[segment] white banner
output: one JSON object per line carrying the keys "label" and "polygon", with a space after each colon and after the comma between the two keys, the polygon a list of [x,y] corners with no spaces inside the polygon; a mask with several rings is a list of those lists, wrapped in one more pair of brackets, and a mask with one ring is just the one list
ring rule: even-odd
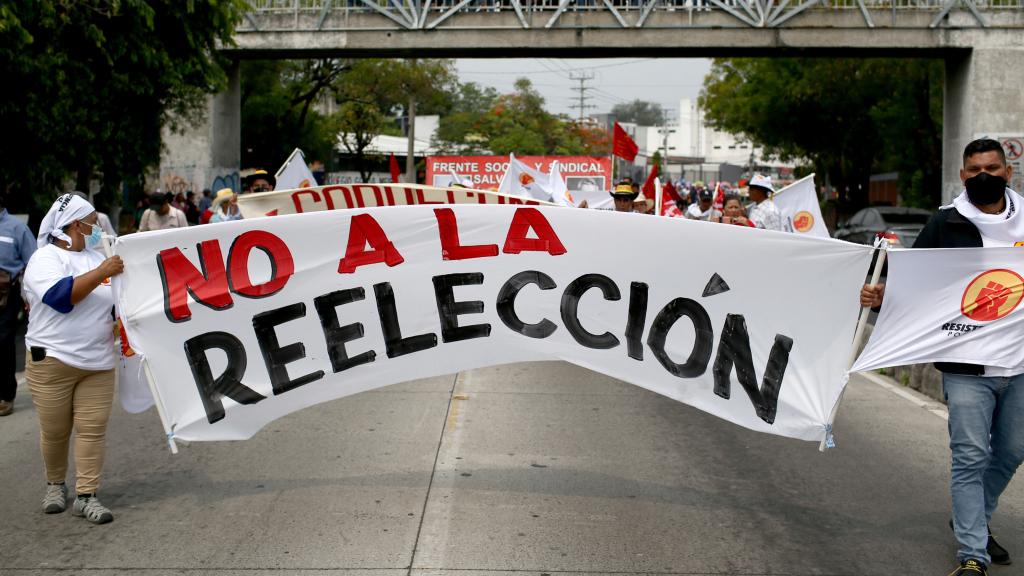
{"label": "white banner", "polygon": [[286,190],[304,188],[316,185],[316,181],[311,171],[305,161],[303,152],[298,148],[296,148],[277,172],[275,176],[276,180],[275,189]]}
{"label": "white banner", "polygon": [[883,302],[869,342],[851,371],[862,371],[891,366],[936,362],[954,362],[1024,370],[1024,350],[1020,336],[1024,327],[1024,307],[1019,306],[1024,290],[1024,251],[1016,247],[984,248],[930,249],[896,249],[888,251],[888,272]]}
{"label": "white banner", "polygon": [[[858,309],[857,299],[869,262],[871,247],[760,230],[630,214],[545,207],[455,205],[443,207],[416,206],[323,212],[130,235],[118,239],[116,250],[125,262],[125,273],[118,277],[119,311],[134,349],[148,361],[172,436],[189,440],[246,439],[274,419],[307,406],[399,382],[510,362],[560,359],[630,382],[757,431],[820,441],[843,386]],[[701,258],[666,267],[662,257],[635,250],[638,245],[704,246]]]}
{"label": "white banner", "polygon": [[550,203],[528,198],[503,195],[491,191],[475,190],[464,188],[441,188],[412,184],[346,184],[238,195],[238,206],[244,218],[251,218],[340,209],[429,204],[496,204],[525,205],[550,205]]}
{"label": "white banner", "polygon": [[825,238],[830,237],[820,210],[820,206],[814,182],[814,173],[776,192],[773,198],[783,217],[785,231]]}

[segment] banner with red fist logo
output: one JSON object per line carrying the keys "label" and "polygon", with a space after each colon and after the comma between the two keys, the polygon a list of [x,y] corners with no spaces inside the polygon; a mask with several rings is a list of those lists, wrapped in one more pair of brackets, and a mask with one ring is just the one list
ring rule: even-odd
{"label": "banner with red fist logo", "polygon": [[1024,251],[1017,247],[981,248],[890,250],[888,276],[883,303],[870,340],[851,371],[861,371],[892,366],[934,362],[953,362],[1024,370],[1024,348],[1021,344],[1021,332],[1024,327],[1024,306],[1020,306],[1024,290]]}
{"label": "banner with red fist logo", "polygon": [[814,182],[814,173],[776,192],[773,198],[783,217],[785,229],[790,232],[826,238],[830,237],[822,216]]}

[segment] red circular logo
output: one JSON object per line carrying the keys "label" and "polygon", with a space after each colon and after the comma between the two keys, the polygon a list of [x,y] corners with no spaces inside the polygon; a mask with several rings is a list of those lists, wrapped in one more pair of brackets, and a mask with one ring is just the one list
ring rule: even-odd
{"label": "red circular logo", "polygon": [[1010,314],[1020,303],[1024,294],[1024,278],[1015,272],[1007,269],[994,269],[982,273],[969,283],[963,295],[961,306],[962,313],[973,320],[983,322],[998,320]]}
{"label": "red circular logo", "polygon": [[793,218],[793,225],[795,230],[801,233],[805,233],[812,229],[814,225],[814,217],[809,211],[799,211]]}

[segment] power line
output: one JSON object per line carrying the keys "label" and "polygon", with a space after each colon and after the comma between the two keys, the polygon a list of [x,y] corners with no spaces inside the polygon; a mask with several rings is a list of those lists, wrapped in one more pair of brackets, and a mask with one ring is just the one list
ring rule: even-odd
{"label": "power line", "polygon": [[594,73],[581,73],[577,75],[570,73],[570,80],[579,82],[579,87],[572,87],[573,90],[579,92],[579,104],[570,105],[571,109],[579,109],[579,120],[583,121],[587,109],[594,108],[597,106],[587,103],[588,98],[587,90],[593,90],[593,88],[586,86],[586,82],[594,78]]}
{"label": "power line", "polygon": [[642,58],[629,61],[584,67],[566,68],[557,71],[552,69],[540,70],[508,72],[479,71],[465,70],[459,70],[462,74],[499,75],[544,74],[548,73],[563,74],[567,72],[572,72],[614,67],[623,66],[658,59],[656,58]]}

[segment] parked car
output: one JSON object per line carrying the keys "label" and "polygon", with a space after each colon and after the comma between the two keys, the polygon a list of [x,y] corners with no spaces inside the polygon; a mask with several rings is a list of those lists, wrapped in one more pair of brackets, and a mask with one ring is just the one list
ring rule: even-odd
{"label": "parked car", "polygon": [[919,208],[876,206],[862,209],[841,225],[834,233],[834,238],[862,244],[873,244],[877,236],[883,234],[890,240],[890,244],[905,247],[911,247],[933,212]]}

